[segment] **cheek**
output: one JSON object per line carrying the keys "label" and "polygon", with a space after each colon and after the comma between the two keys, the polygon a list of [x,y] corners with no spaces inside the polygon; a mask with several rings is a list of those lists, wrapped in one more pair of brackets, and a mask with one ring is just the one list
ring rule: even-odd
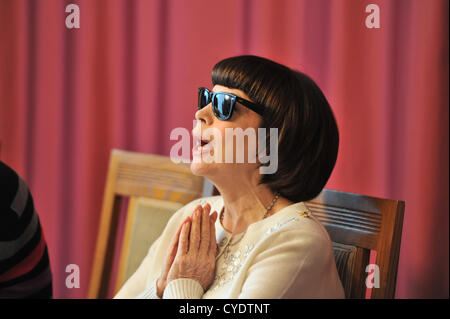
{"label": "cheek", "polygon": [[257,152],[258,142],[258,130],[252,127],[248,127],[246,128],[235,128],[232,132],[231,130],[224,134],[222,138],[222,146],[221,144],[223,162],[231,163],[256,163]]}
{"label": "cheek", "polygon": [[[240,116],[229,121],[224,121],[216,120],[210,128],[214,131],[214,138],[216,141],[214,147],[215,158],[221,163],[233,163],[256,162],[254,153],[257,153],[258,137],[258,129],[262,119],[255,113],[245,113],[240,115]],[[252,160],[250,161],[248,156],[252,156]],[[237,143],[237,139],[241,141],[241,143]],[[238,159],[238,154],[242,155]],[[222,151],[220,155],[219,149]]]}

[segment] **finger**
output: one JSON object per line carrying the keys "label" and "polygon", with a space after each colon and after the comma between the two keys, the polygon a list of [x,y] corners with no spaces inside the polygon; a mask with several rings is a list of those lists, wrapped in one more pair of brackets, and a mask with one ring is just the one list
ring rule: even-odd
{"label": "finger", "polygon": [[201,206],[197,208],[196,208],[193,219],[191,225],[190,237],[189,248],[190,251],[197,253],[199,248],[200,243],[201,225],[201,218],[202,212],[203,210]]}
{"label": "finger", "polygon": [[202,206],[201,205],[197,205],[193,211],[190,216],[192,220],[194,216],[194,215],[197,209],[198,210],[202,209]]}
{"label": "finger", "polygon": [[[197,205],[190,215],[187,217],[190,217],[191,221],[192,222],[194,218],[195,214],[197,210],[202,210],[202,206],[201,205]],[[192,224],[191,225],[192,227]]]}
{"label": "finger", "polygon": [[181,230],[185,222],[189,220],[190,217],[189,216],[185,218],[179,226],[176,232],[173,236],[171,240],[171,242],[169,246],[171,248],[173,248],[178,242]]}
{"label": "finger", "polygon": [[210,216],[210,218],[214,220],[214,224],[216,222],[218,215],[217,211],[214,211]]}
{"label": "finger", "polygon": [[216,238],[215,225],[216,220],[218,215],[216,211],[210,216],[210,232],[209,251],[209,255],[211,255],[216,256],[217,248]]}
{"label": "finger", "polygon": [[200,246],[199,251],[200,249],[200,254],[204,254],[204,255],[208,254],[209,245],[210,237],[210,220],[209,213],[211,208],[209,204],[206,204],[203,210],[201,222],[201,239]]}
{"label": "finger", "polygon": [[177,254],[181,255],[185,255],[188,251],[189,247],[189,235],[191,227],[191,220],[188,220],[188,221],[184,223],[182,228],[181,231],[179,239],[178,246]]}
{"label": "finger", "polygon": [[191,218],[187,217],[181,224],[172,238],[171,244],[169,247],[168,256],[166,260],[166,267],[165,267],[167,272],[169,271],[177,252],[180,234],[184,224]]}

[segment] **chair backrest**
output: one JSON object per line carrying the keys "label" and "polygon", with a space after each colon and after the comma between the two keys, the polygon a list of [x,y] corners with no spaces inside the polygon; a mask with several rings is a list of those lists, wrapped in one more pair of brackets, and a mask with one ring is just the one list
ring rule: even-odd
{"label": "chair backrest", "polygon": [[[204,179],[192,174],[188,164],[175,164],[168,157],[138,153],[116,150],[111,153],[103,202],[98,235],[88,294],[88,298],[106,298],[110,285],[110,279],[112,270],[121,201],[124,197],[129,199],[124,236],[121,252],[116,288],[126,279],[127,275],[135,265],[137,261],[130,262],[129,248],[135,241],[132,235],[135,229],[134,225],[150,217],[144,212],[150,212],[154,215],[159,213],[167,220],[177,208],[188,203],[193,200],[202,196],[204,183]],[[166,224],[159,219],[152,219],[152,225],[157,229],[153,235],[148,236],[149,243],[155,239],[156,233]],[[149,197],[153,201],[146,201]]]}
{"label": "chair backrest", "polygon": [[347,298],[364,298],[366,291],[366,268],[369,263],[370,250],[376,250],[376,262],[379,272],[379,288],[372,288],[371,298],[394,298],[396,282],[405,204],[404,201],[377,198],[356,194],[324,189],[318,197],[305,203],[311,211],[325,226],[333,243],[336,263]]}

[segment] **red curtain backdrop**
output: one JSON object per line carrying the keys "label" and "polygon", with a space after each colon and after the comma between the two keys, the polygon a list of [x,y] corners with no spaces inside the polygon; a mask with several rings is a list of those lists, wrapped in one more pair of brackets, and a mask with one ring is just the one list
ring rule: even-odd
{"label": "red curtain backdrop", "polygon": [[[327,188],[407,201],[406,206],[397,285],[397,298],[449,297],[448,114],[449,107],[448,92],[448,0],[351,1],[251,0],[212,1],[204,0],[35,0],[0,0],[0,121],[1,159],[18,171],[30,185],[47,239],[54,278],[54,295],[58,298],[82,298],[86,296],[93,257],[109,155],[112,148],[167,155],[174,142],[169,139],[170,131],[176,127],[192,128],[197,86],[210,86],[211,68],[222,58],[243,54],[262,55],[303,71],[316,80],[328,98],[337,118],[341,136],[339,158]],[[81,24],[79,29],[67,29],[65,8],[71,2],[80,6]],[[372,2],[380,7],[381,29],[367,29],[365,7]],[[81,287],[69,289],[65,286],[67,264],[80,265]]]}

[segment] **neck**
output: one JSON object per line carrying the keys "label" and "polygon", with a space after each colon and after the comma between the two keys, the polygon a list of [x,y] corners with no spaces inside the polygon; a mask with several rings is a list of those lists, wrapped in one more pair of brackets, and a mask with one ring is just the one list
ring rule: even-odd
{"label": "neck", "polygon": [[[229,233],[238,234],[246,230],[249,225],[262,219],[267,209],[275,198],[275,194],[266,185],[252,182],[247,179],[246,181],[235,181],[229,185],[219,184],[215,184],[224,201],[223,226]],[[266,217],[293,203],[281,197],[280,196],[268,213]]]}

